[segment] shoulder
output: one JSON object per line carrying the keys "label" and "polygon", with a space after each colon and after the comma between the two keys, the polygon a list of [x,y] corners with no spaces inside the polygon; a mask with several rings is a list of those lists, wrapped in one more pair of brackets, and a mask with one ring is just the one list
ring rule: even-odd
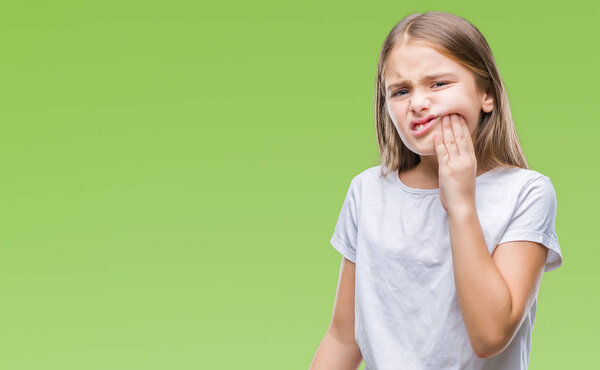
{"label": "shoulder", "polygon": [[548,204],[556,203],[556,195],[553,183],[549,177],[535,170],[510,167],[503,167],[494,171],[496,177],[491,179],[502,189],[501,193],[508,197],[512,193],[518,202],[536,201],[542,199]]}
{"label": "shoulder", "polygon": [[372,185],[377,182],[381,183],[385,178],[381,173],[381,165],[370,167],[350,176],[350,183],[348,189],[348,195],[352,197],[356,198],[360,197],[361,193],[367,192],[374,191],[374,187]]}
{"label": "shoulder", "polygon": [[354,178],[361,180],[361,181],[365,179],[371,179],[377,177],[381,174],[381,167],[380,165],[376,165],[363,170],[356,174],[355,174]]}
{"label": "shoulder", "polygon": [[498,167],[493,169],[491,179],[495,183],[504,186],[510,185],[514,186],[518,189],[522,189],[534,186],[541,187],[539,186],[552,187],[552,182],[549,177],[535,170],[516,167]]}
{"label": "shoulder", "polygon": [[[385,179],[381,171],[381,165],[376,165],[360,171],[353,176],[351,182],[351,186],[359,188],[367,184],[375,182],[380,182]],[[388,179],[390,176],[388,173]]]}

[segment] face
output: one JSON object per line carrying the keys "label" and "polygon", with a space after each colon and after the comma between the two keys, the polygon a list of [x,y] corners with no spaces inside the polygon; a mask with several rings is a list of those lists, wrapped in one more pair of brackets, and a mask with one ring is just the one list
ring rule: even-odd
{"label": "face", "polygon": [[[473,140],[475,135],[481,111],[489,112],[494,108],[492,95],[478,92],[471,72],[452,59],[440,53],[426,44],[413,42],[395,47],[389,54],[386,69],[385,83],[388,112],[404,144],[413,152],[424,156],[436,155],[433,139],[435,133],[441,140],[441,116],[457,113],[465,120]],[[413,130],[411,122],[430,116],[437,117],[430,122],[431,126],[420,133]],[[440,75],[436,77],[427,76]]]}

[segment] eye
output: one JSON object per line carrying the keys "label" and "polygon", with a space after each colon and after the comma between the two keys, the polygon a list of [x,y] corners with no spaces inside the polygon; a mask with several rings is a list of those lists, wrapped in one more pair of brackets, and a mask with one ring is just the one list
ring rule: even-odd
{"label": "eye", "polygon": [[392,96],[401,95],[406,95],[404,94],[398,94],[403,91],[408,91],[404,89],[400,89],[402,90],[399,90],[392,94]]}
{"label": "eye", "polygon": [[[409,91],[405,89],[402,89],[395,92],[391,95],[392,97],[397,95],[401,96],[407,94],[401,94],[402,91]],[[440,86],[447,85],[448,83],[443,81],[441,82],[437,82],[432,85],[433,86]]]}

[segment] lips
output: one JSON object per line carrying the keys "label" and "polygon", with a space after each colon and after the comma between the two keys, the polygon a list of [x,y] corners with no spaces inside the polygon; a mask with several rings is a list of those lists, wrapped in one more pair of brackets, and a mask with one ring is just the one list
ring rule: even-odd
{"label": "lips", "polygon": [[415,120],[411,121],[410,125],[410,129],[413,130],[414,130],[416,126],[421,124],[426,123],[438,117],[434,115],[428,115],[428,116],[424,118],[419,120]]}
{"label": "lips", "polygon": [[[433,119],[430,119],[424,123],[424,127],[418,131],[414,129],[411,129],[412,134],[416,137],[421,137],[425,135],[432,130],[433,127],[436,126],[436,122],[440,121],[436,118],[439,118],[437,117]],[[416,123],[415,126],[417,125]]]}

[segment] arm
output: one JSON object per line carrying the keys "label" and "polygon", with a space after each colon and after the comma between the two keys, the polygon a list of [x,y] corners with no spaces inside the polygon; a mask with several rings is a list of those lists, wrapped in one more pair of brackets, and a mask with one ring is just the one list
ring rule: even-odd
{"label": "arm", "polygon": [[475,206],[472,205],[458,212],[448,214],[455,282],[460,306],[471,344],[477,356],[483,358],[495,356],[506,348],[517,331],[536,297],[547,257],[547,249],[539,243],[527,241],[513,241],[498,245],[491,257],[487,248]]}
{"label": "arm", "polygon": [[310,370],[318,370],[322,369],[331,370],[357,370],[362,361],[362,355],[354,337],[355,313],[354,311],[355,307],[354,301],[355,297],[355,264],[343,257],[338,283],[332,318],[330,325],[325,335],[318,348],[310,367]]}

